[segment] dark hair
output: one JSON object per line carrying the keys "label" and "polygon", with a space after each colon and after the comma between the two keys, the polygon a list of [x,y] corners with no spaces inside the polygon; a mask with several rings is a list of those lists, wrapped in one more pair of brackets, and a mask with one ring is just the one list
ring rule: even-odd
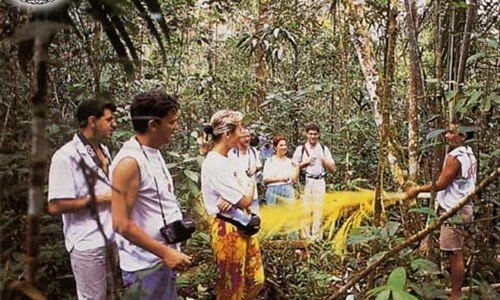
{"label": "dark hair", "polygon": [[156,91],[154,92],[144,92],[137,94],[134,98],[130,107],[130,114],[134,131],[141,133],[145,133],[148,128],[148,122],[153,119],[159,121],[171,112],[177,112],[180,106],[178,102],[178,97],[173,95],[169,95],[163,92]]}
{"label": "dark hair", "polygon": [[279,143],[279,142],[285,140],[286,142],[286,138],[284,136],[280,135],[279,135],[275,137],[274,136],[273,143],[274,147],[276,148]]}
{"label": "dark hair", "polygon": [[82,128],[86,127],[88,124],[88,119],[91,115],[98,119],[104,115],[104,109],[108,109],[115,113],[117,107],[113,103],[109,101],[105,101],[94,99],[90,100],[85,100],[79,103],[76,110],[75,116],[77,120],[79,127]]}
{"label": "dark hair", "polygon": [[258,147],[259,143],[259,138],[256,136],[251,134],[250,143],[249,142],[250,146],[254,147]]}
{"label": "dark hair", "polygon": [[310,131],[318,131],[316,132],[320,133],[320,129],[318,125],[316,124],[309,124],[306,128],[306,133]]}

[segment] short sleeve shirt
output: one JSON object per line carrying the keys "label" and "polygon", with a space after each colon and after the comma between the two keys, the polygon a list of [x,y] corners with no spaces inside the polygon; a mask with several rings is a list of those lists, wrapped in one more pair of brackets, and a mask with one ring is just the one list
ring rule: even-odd
{"label": "short sleeve shirt", "polygon": [[237,177],[237,168],[232,164],[230,159],[216,152],[213,151],[209,152],[202,165],[201,172],[201,186],[203,199],[208,215],[215,215],[220,212],[216,205],[220,197],[235,205],[245,196],[244,188],[242,186]]}
{"label": "short sleeve shirt", "polygon": [[[315,163],[307,166],[303,169],[310,175],[319,175],[325,172],[323,165],[321,162],[321,157],[332,163],[334,163],[331,152],[327,146],[323,146],[318,142],[314,148],[308,142],[303,145],[298,146],[294,153],[293,157],[293,161],[297,163],[301,162],[307,158],[311,157],[315,157],[316,159]],[[303,152],[303,147],[305,148]]]}
{"label": "short sleeve shirt", "polygon": [[[49,173],[48,201],[67,200],[74,200],[89,195],[89,189],[86,182],[85,171],[90,176],[91,170],[95,171],[98,177],[94,189],[96,195],[107,193],[111,193],[110,182],[108,176],[92,159],[85,146],[75,133],[74,139],[55,152],[52,158]],[[98,228],[97,222],[88,209],[81,210],[62,214],[63,226],[63,231],[65,239],[65,245],[68,252],[75,248],[80,251],[97,248],[104,246],[106,242]],[[97,205],[99,219],[102,224],[107,239],[114,240],[110,210],[110,205]],[[101,149],[108,158],[110,157],[108,149],[102,144]],[[84,170],[80,164],[82,160],[89,169]]]}

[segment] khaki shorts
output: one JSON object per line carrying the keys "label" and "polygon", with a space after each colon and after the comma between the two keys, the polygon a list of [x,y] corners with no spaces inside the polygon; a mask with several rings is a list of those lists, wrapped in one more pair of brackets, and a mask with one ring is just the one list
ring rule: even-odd
{"label": "khaki shorts", "polygon": [[[466,205],[458,211],[456,215],[460,216],[464,222],[460,224],[452,222],[455,217],[452,217],[446,221],[441,227],[440,240],[440,249],[444,251],[453,251],[462,250],[464,245],[464,239],[465,231],[464,226],[472,221],[473,217],[473,210],[471,205]],[[440,208],[439,215],[443,214],[445,211]]]}

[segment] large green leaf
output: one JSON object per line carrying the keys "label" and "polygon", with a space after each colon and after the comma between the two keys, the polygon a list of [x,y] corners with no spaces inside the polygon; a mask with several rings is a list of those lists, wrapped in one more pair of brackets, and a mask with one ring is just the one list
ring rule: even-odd
{"label": "large green leaf", "polygon": [[404,267],[399,267],[394,270],[393,270],[389,276],[388,283],[386,284],[399,289],[403,289],[405,285],[406,279],[406,271]]}

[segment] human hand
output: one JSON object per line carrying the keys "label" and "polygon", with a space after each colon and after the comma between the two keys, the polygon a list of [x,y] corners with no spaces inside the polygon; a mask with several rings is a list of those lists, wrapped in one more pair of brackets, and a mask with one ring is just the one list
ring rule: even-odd
{"label": "human hand", "polygon": [[219,207],[220,212],[224,212],[222,213],[229,211],[233,206],[233,204],[227,201],[222,198],[219,198],[217,204],[218,209]]}
{"label": "human hand", "polygon": [[253,176],[256,172],[256,167],[254,166],[251,167],[246,170],[246,173],[248,177],[249,177]]}
{"label": "human hand", "polygon": [[419,193],[420,191],[416,188],[411,187],[407,189],[405,193],[406,195],[406,199],[412,199],[416,197]]}
{"label": "human hand", "polygon": [[314,157],[309,157],[309,165],[311,165],[315,164],[317,157],[313,156]]}
{"label": "human hand", "polygon": [[192,257],[189,256],[183,253],[171,248],[167,247],[168,251],[165,251],[165,254],[162,258],[163,263],[173,270],[176,271],[182,271],[186,269],[191,266],[192,262]]}

